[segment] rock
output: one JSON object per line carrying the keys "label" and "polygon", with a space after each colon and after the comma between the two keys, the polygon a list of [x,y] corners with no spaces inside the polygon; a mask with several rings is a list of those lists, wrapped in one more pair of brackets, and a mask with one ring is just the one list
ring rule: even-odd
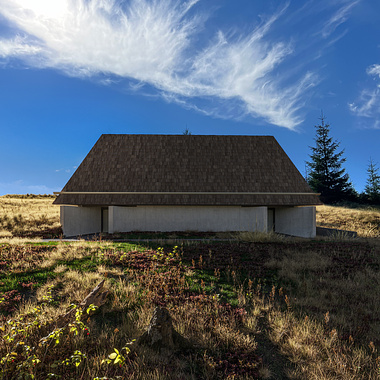
{"label": "rock", "polygon": [[137,341],[137,344],[147,346],[156,351],[168,350],[173,351],[191,348],[190,342],[179,334],[174,328],[172,324],[172,319],[167,309],[162,307],[156,307],[147,330]]}
{"label": "rock", "polygon": [[[78,306],[78,308],[82,310],[82,318],[88,318],[86,311],[89,306],[92,305],[99,307],[106,303],[107,299],[108,291],[102,291],[105,280],[103,280],[88,294]],[[65,314],[59,316],[56,320],[49,324],[45,326],[46,330],[50,325],[55,325],[55,329],[61,329],[66,328],[69,324],[75,317],[77,309],[76,307]],[[49,337],[46,336],[42,338],[41,337],[40,342],[45,341]]]}
{"label": "rock", "polygon": [[[99,307],[103,305],[107,300],[108,291],[102,291],[105,280],[102,280],[83,300],[79,305],[82,311],[85,318],[87,318],[86,310],[91,304],[99,308]],[[56,322],[56,327],[60,328],[61,327],[67,324],[70,319],[75,315],[77,309],[75,308],[63,315],[59,316]]]}
{"label": "rock", "polygon": [[108,294],[108,290],[103,292],[102,290],[105,280],[102,280],[85,298],[80,304],[81,307],[84,312],[87,309],[89,305],[93,304],[94,306],[99,307],[103,305],[106,301],[106,298]]}

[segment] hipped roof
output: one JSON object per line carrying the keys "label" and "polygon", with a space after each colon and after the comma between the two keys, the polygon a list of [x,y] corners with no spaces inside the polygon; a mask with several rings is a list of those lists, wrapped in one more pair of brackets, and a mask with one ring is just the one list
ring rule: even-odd
{"label": "hipped roof", "polygon": [[54,204],[81,205],[114,205],[125,206],[148,205],[230,205],[253,206],[292,206],[321,204],[318,196],[314,194],[302,176],[273,136],[217,136],[195,135],[124,135],[108,134],[101,136],[55,200]]}

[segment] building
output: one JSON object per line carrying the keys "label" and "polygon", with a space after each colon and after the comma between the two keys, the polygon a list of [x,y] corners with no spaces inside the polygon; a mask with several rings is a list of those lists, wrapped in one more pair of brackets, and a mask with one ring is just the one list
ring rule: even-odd
{"label": "building", "polygon": [[313,193],[302,176],[274,138],[270,136],[217,136],[195,135],[110,135],[101,136],[53,203],[61,206],[61,222],[65,236],[82,235],[103,232],[107,233],[137,231],[268,231],[303,237],[314,237],[316,232],[316,215],[315,206],[321,204],[317,194]]}

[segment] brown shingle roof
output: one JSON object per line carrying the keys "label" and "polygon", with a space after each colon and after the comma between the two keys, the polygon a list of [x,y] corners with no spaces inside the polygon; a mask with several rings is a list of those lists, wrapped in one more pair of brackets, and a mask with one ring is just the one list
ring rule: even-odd
{"label": "brown shingle roof", "polygon": [[[54,204],[93,205],[238,205],[246,206],[259,205],[271,206],[288,205],[313,205],[320,204],[318,196],[313,193],[299,172],[277,142],[272,136],[216,136],[194,135],[102,135],[65,186],[62,191],[68,194],[59,194]],[[71,192],[104,192],[108,194],[69,194]],[[113,192],[130,192],[135,194],[109,194]],[[236,194],[219,194],[228,192]],[[178,192],[187,194],[172,194]]]}

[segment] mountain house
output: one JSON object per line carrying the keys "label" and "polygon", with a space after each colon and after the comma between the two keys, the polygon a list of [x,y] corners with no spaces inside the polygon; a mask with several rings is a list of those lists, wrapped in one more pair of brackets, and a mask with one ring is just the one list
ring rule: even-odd
{"label": "mountain house", "polygon": [[53,203],[61,206],[60,215],[64,236],[72,236],[99,233],[108,233],[136,231],[270,231],[301,237],[314,237],[316,233],[316,206],[321,204],[318,195],[313,192],[273,136],[157,135],[106,134],[101,136]]}

